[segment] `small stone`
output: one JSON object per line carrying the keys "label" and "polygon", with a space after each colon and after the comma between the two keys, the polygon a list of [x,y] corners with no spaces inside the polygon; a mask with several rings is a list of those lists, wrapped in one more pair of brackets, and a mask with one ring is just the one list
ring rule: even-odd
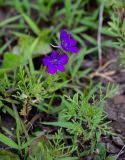
{"label": "small stone", "polygon": [[125,111],[123,112],[118,113],[118,120],[121,122],[125,122],[125,118],[124,113]]}
{"label": "small stone", "polygon": [[[107,102],[105,106],[105,110],[107,112],[108,117],[110,120],[113,120],[116,121],[117,120],[117,113],[112,101],[111,102]],[[112,102],[112,103],[111,103]]]}
{"label": "small stone", "polygon": [[121,95],[118,95],[113,98],[114,99],[114,103],[117,104],[124,104],[125,102],[125,96]]}
{"label": "small stone", "polygon": [[108,118],[111,120],[115,120],[116,122],[117,118],[117,113],[114,111],[110,109],[108,111],[107,107],[105,111],[108,113]]}
{"label": "small stone", "polygon": [[14,131],[14,129],[15,128],[11,127],[11,131]]}
{"label": "small stone", "polygon": [[115,146],[110,143],[107,143],[106,148],[107,148],[107,152],[112,153],[113,154],[118,152],[119,151]]}
{"label": "small stone", "polygon": [[119,134],[123,133],[122,132],[122,130],[117,128],[115,131]]}
{"label": "small stone", "polygon": [[115,144],[121,147],[125,144],[124,143],[120,137],[118,136],[112,136],[112,139]]}

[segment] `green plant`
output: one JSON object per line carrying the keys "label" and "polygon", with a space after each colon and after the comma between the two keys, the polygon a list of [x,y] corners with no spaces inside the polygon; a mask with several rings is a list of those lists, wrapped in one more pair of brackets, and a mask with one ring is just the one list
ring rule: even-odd
{"label": "green plant", "polygon": [[[124,53],[124,37],[125,33],[124,12],[124,5],[122,0],[102,0],[96,0],[93,5],[91,0],[69,0],[63,1],[51,0],[38,0],[33,2],[28,0],[15,0],[11,1],[7,0],[4,2],[0,0],[0,5],[8,9],[8,14],[11,9],[15,16],[11,18],[11,13],[0,22],[0,64],[0,112],[1,110],[0,125],[3,121],[2,114],[13,117],[16,126],[14,132],[5,127],[1,127],[0,141],[9,146],[9,149],[13,149],[19,156],[6,151],[0,151],[0,158],[4,160],[8,158],[15,160],[21,159],[28,160],[67,160],[85,158],[89,155],[94,154],[97,160],[103,160],[116,159],[110,156],[106,157],[106,149],[100,143],[101,136],[104,134],[112,134],[110,125],[103,107],[107,99],[113,96],[117,92],[118,87],[109,83],[106,88],[100,83],[95,85],[97,79],[91,79],[90,72],[96,71],[98,64],[93,68],[94,64],[90,67],[84,67],[84,59],[91,61],[96,60],[98,48],[97,39],[97,32],[99,25],[100,8],[103,4],[104,10],[102,14],[104,21],[100,32],[101,40],[101,47],[104,53],[104,57],[106,57],[106,48],[121,49],[119,50]],[[50,42],[60,45],[59,38],[59,30],[63,28],[73,34],[72,35],[78,42],[78,46],[80,50],[78,55],[69,54],[69,62],[66,66],[64,73],[58,73],[55,75],[50,75],[45,71],[45,67],[34,64],[36,59],[39,59],[52,51],[52,47]],[[124,65],[124,54],[119,57],[119,63]],[[60,53],[63,48],[57,49]],[[14,139],[9,138],[8,135],[14,137]]]}
{"label": "green plant", "polygon": [[[71,138],[72,142],[72,144],[81,144],[81,146],[87,142],[90,142],[90,140],[92,144],[96,144],[100,139],[100,136],[103,134],[111,134],[111,128],[107,125],[111,122],[106,122],[106,116],[103,107],[105,99],[111,96],[116,92],[117,88],[113,86],[110,92],[110,85],[107,87],[107,91],[104,97],[100,87],[100,92],[99,94],[101,95],[99,100],[95,102],[95,98],[93,94],[91,97],[89,95],[85,96],[85,94],[80,94],[82,93],[76,94],[71,98],[66,96],[66,98],[63,97],[62,102],[60,107],[62,111],[59,112],[58,121],[54,122],[42,122],[42,124],[56,126],[66,129],[66,130]],[[77,152],[80,157],[84,155],[84,153],[80,153],[78,148]],[[93,146],[90,151],[93,152],[93,148],[96,148]],[[92,103],[89,102],[90,99],[91,98],[92,98]],[[95,141],[94,142],[93,138],[96,137]]]}
{"label": "green plant", "polygon": [[[65,141],[64,143],[64,138],[63,138],[64,136],[62,131],[61,129],[59,130],[53,135],[52,135],[50,139],[48,139],[49,137],[44,136],[40,138],[36,138],[36,139],[33,143],[32,145],[31,143],[30,149],[31,155],[29,156],[31,160],[34,158],[38,159],[49,160],[49,159],[53,160],[57,159],[62,160],[67,158],[68,159],[72,158],[68,156],[72,155],[71,154],[76,148],[76,146],[66,146]],[[37,147],[35,146],[34,148],[34,143],[38,144],[37,145]],[[72,159],[76,159],[75,157]]]}

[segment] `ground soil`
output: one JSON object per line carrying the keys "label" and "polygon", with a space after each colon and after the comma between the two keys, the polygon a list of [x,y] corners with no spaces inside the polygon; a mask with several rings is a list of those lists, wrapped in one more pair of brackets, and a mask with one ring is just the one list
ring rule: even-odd
{"label": "ground soil", "polygon": [[[111,155],[118,155],[118,154],[124,146],[125,144],[125,70],[119,67],[118,61],[117,61],[119,54],[119,53],[117,50],[113,51],[113,50],[109,52],[109,54],[105,57],[105,61],[109,61],[112,59],[116,59],[116,62],[114,63],[110,63],[112,64],[107,67],[104,72],[107,71],[115,70],[115,74],[112,76],[111,77],[113,80],[115,84],[119,86],[119,90],[117,94],[112,98],[107,100],[106,104],[105,105],[105,111],[107,112],[108,116],[108,118],[111,122],[112,129],[113,131],[116,135],[115,136],[103,137],[102,139],[102,143],[103,141],[105,145],[110,156]],[[125,150],[122,151],[121,154],[118,158],[118,160],[125,160]],[[101,78],[100,80],[105,83],[107,83],[107,81],[105,79]]]}

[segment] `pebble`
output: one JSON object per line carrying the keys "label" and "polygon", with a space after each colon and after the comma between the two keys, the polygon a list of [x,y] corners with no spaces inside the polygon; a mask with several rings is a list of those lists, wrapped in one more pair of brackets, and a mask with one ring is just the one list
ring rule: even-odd
{"label": "pebble", "polygon": [[115,146],[110,143],[107,143],[106,148],[107,148],[107,152],[114,154],[119,152],[119,149],[115,147]]}
{"label": "pebble", "polygon": [[124,143],[122,139],[118,136],[112,136],[112,139],[115,144],[121,147],[125,144]]}

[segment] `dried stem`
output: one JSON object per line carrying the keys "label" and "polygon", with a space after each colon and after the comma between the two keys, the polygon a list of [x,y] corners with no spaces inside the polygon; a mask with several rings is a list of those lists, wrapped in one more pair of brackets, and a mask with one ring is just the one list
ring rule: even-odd
{"label": "dried stem", "polygon": [[114,75],[115,73],[115,71],[111,71],[103,73],[95,72],[89,76],[91,77],[89,78],[97,77],[101,77],[106,79],[112,82],[114,82],[114,81],[110,76]]}
{"label": "dried stem", "polygon": [[123,154],[125,151],[124,152],[125,146],[125,144],[117,155],[116,158],[116,160],[117,160],[121,154]]}
{"label": "dried stem", "polygon": [[56,46],[50,43],[51,46],[55,48],[60,48],[60,46]]}
{"label": "dried stem", "polygon": [[99,63],[100,67],[102,64],[102,54],[101,41],[101,35],[103,20],[103,13],[104,9],[104,5],[103,2],[100,6],[99,19],[98,33],[97,38],[98,51]]}
{"label": "dried stem", "polygon": [[114,80],[109,76],[112,76],[117,72],[113,70],[112,71],[104,72],[104,68],[105,70],[111,63],[115,63],[116,61],[116,59],[111,59],[113,60],[110,60],[104,64],[104,65],[99,67],[94,73],[91,73],[90,78],[97,77],[101,77],[107,79],[108,79],[108,80],[113,82]]}
{"label": "dried stem", "polygon": [[98,71],[97,69],[98,72],[102,71],[111,64],[114,63],[118,62],[117,61],[116,59],[112,59],[110,60],[103,65],[104,66],[99,67]]}

